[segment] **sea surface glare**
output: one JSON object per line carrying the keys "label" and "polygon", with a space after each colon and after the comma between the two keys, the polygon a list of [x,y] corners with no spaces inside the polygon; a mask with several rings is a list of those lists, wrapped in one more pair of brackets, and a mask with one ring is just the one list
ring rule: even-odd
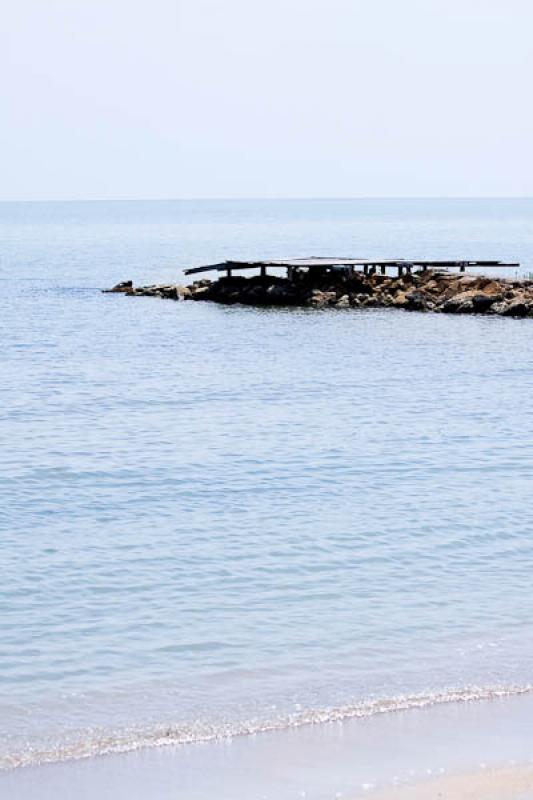
{"label": "sea surface glare", "polygon": [[0,765],[11,766],[288,725],[529,687],[533,674],[533,320],[431,315],[383,310],[269,310],[100,294],[100,289],[130,278],[137,284],[182,279],[182,268],[227,258],[307,256],[485,258],[521,261],[523,274],[533,269],[533,200],[334,200],[0,204],[1,351],[0,472]]}

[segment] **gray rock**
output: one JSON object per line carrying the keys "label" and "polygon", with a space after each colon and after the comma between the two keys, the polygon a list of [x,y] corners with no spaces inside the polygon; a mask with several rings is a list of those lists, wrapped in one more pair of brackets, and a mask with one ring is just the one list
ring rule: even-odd
{"label": "gray rock", "polygon": [[266,291],[268,298],[272,301],[280,302],[289,300],[292,296],[292,292],[288,286],[277,284],[275,284],[268,287]]}
{"label": "gray rock", "polygon": [[533,304],[529,303],[522,297],[517,297],[510,302],[504,304],[504,308],[499,312],[501,316],[518,317],[526,317],[533,308]]}
{"label": "gray rock", "polygon": [[339,308],[346,308],[350,306],[350,299],[348,295],[344,293],[336,302],[336,306]]}
{"label": "gray rock", "polygon": [[487,294],[483,292],[472,295],[473,310],[478,313],[482,313],[488,311],[495,302],[501,301],[503,295],[491,294]]}
{"label": "gray rock", "polygon": [[474,309],[473,298],[473,292],[459,292],[461,293],[455,294],[451,297],[446,298],[446,292],[444,296],[446,299],[440,305],[441,310],[445,313],[454,313],[458,314],[465,313],[472,313]]}
{"label": "gray rock", "polygon": [[427,308],[427,298],[425,292],[418,290],[414,290],[406,293],[405,296],[405,302],[403,306],[406,310],[413,311],[425,311]]}
{"label": "gray rock", "polygon": [[196,286],[191,287],[191,293],[190,297],[194,300],[205,300],[209,298],[210,292],[210,286]]}
{"label": "gray rock", "polygon": [[110,289],[105,289],[101,291],[104,293],[131,293],[133,290],[133,282],[130,280],[117,284]]}
{"label": "gray rock", "polygon": [[324,291],[314,290],[309,300],[309,304],[315,307],[319,308],[335,304],[336,298],[336,293],[333,291]]}
{"label": "gray rock", "polygon": [[504,311],[508,308],[509,303],[504,300],[500,301],[493,304],[490,310],[492,314],[503,315]]}

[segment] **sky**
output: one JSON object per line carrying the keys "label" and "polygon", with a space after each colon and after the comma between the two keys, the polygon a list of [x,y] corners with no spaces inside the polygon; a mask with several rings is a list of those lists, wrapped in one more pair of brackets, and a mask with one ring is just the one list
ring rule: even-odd
{"label": "sky", "polygon": [[427,196],[533,196],[533,105],[531,101],[533,4],[528,0],[229,0],[5,0],[0,17],[0,200],[151,198]]}

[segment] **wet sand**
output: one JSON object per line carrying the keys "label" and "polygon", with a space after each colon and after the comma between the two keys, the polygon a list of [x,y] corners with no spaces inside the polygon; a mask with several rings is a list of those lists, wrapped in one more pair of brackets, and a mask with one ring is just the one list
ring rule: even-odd
{"label": "wet sand", "polygon": [[499,700],[473,702],[384,714],[341,723],[320,724],[202,744],[163,747],[130,753],[17,769],[0,774],[0,797],[15,800],[137,800],[202,800],[212,797],[221,800],[376,800],[428,800],[439,797],[460,800],[533,800],[529,787],[533,766],[533,694]]}

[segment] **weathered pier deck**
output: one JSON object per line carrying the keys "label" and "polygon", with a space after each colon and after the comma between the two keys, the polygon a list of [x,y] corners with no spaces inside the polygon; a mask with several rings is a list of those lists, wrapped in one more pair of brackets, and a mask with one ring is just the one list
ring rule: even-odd
{"label": "weathered pier deck", "polygon": [[309,257],[277,260],[229,260],[219,263],[195,267],[184,270],[185,275],[190,275],[215,271],[225,273],[227,277],[231,277],[234,271],[258,269],[263,277],[267,276],[269,268],[286,268],[289,280],[299,270],[324,272],[336,270],[344,271],[352,274],[359,270],[366,274],[374,274],[379,270],[380,274],[385,275],[388,269],[396,269],[399,276],[405,273],[409,274],[414,270],[424,271],[429,269],[440,270],[458,269],[461,273],[472,268],[510,268],[519,266],[519,263],[507,263],[499,261],[483,260],[436,260],[376,259],[325,257]]}

